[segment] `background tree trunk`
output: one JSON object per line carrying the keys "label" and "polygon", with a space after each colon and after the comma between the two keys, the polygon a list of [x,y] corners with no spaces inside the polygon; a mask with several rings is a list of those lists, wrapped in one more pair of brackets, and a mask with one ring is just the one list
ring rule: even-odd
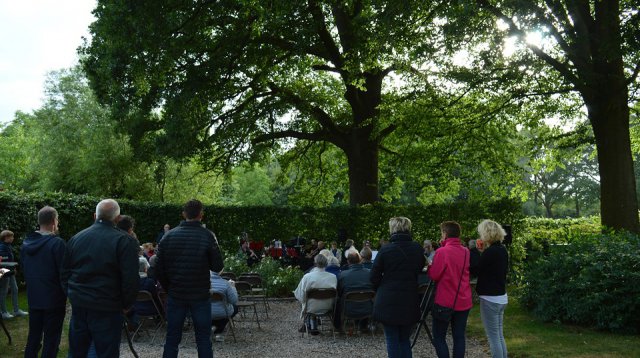
{"label": "background tree trunk", "polygon": [[379,155],[378,143],[370,138],[371,131],[367,128],[356,128],[351,131],[349,145],[345,148],[348,164],[349,190],[349,198],[350,205],[357,205],[370,204],[379,200],[378,183],[378,153]]}
{"label": "background tree trunk", "polygon": [[601,93],[600,97],[596,96],[592,103],[586,103],[589,110],[589,118],[593,127],[597,148],[601,190],[601,220],[603,225],[616,229],[624,229],[633,232],[639,232],[638,208],[633,163],[631,152],[629,126],[629,113],[626,92],[624,96]]}

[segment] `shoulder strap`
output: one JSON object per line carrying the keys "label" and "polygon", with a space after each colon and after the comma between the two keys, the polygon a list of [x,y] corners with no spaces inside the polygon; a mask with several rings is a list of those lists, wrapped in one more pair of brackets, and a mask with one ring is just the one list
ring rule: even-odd
{"label": "shoulder strap", "polygon": [[465,247],[465,257],[463,262],[462,269],[459,281],[459,283],[454,300],[452,308],[453,309],[455,310],[455,305],[459,291],[461,283],[461,282],[464,272],[465,264],[466,266],[467,256],[468,251]]}

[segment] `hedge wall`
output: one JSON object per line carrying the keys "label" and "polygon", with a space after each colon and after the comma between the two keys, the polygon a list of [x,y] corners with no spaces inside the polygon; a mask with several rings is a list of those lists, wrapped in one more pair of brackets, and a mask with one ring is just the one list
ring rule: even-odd
{"label": "hedge wall", "polygon": [[[502,223],[511,223],[516,227],[521,219],[519,202],[506,200],[488,203],[459,203],[443,205],[402,207],[378,204],[359,207],[344,206],[325,208],[252,207],[206,207],[204,223],[215,232],[224,249],[234,251],[237,247],[237,237],[243,231],[247,231],[254,240],[267,241],[277,238],[284,240],[297,236],[327,240],[336,240],[338,230],[344,229],[348,237],[355,240],[359,247],[364,240],[371,240],[375,246],[380,239],[388,237],[388,218],[395,216],[407,216],[412,220],[415,240],[439,239],[439,223],[445,220],[457,220],[463,226],[463,236],[476,237],[475,227],[482,218],[491,218]],[[51,205],[58,210],[60,218],[60,234],[65,240],[92,223],[92,216],[99,198],[87,196],[56,193],[30,193],[0,192],[0,229],[10,229],[16,233],[17,245],[25,234],[35,229],[37,212],[43,205]],[[118,200],[123,214],[131,215],[136,221],[136,232],[141,242],[154,241],[164,224],[168,223],[173,227],[179,223],[182,209],[180,205],[126,200]]]}

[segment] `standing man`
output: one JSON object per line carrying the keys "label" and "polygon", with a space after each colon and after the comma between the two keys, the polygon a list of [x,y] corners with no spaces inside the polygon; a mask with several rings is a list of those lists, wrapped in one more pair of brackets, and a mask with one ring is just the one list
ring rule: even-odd
{"label": "standing man", "polygon": [[66,296],[60,284],[60,275],[66,244],[57,234],[58,228],[58,214],[55,208],[46,205],[38,213],[39,230],[28,234],[21,247],[21,256],[23,272],[27,287],[27,295],[29,310],[29,329],[24,358],[36,358],[41,347],[42,351],[41,358],[55,358],[58,352],[65,314]]}
{"label": "standing man", "polygon": [[61,275],[62,286],[68,296],[72,306],[72,314],[69,331],[69,346],[70,356],[74,358],[85,358],[92,340],[94,342],[97,355],[102,358],[107,357],[119,357],[120,340],[123,323],[123,312],[134,304],[138,290],[138,243],[125,232],[115,227],[120,215],[120,207],[114,199],[106,199],[97,204],[95,215],[95,223],[71,238],[67,245]]}
{"label": "standing man", "polygon": [[223,262],[214,233],[203,227],[202,223],[203,215],[203,206],[200,201],[193,199],[185,204],[183,212],[184,221],[164,235],[157,253],[157,261],[156,274],[162,286],[168,293],[167,323],[168,323],[163,357],[177,357],[182,335],[182,330],[186,314],[190,312],[193,322],[198,354],[198,358],[212,358],[213,354],[210,338],[212,319],[209,299],[210,279],[210,271],[219,272],[223,269]]}

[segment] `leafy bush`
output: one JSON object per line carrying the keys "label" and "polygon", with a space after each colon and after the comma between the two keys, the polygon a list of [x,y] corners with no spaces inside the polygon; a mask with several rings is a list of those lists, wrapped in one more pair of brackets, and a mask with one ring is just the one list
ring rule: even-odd
{"label": "leafy bush", "polygon": [[562,245],[579,240],[586,235],[597,235],[603,231],[599,217],[556,219],[526,217],[517,224],[513,226],[513,244],[508,247],[511,266],[511,282],[518,284],[522,282],[526,264],[531,261],[535,261],[539,256],[548,254],[551,246],[558,245]]}
{"label": "leafy bush", "polygon": [[576,235],[566,238],[567,244],[551,246],[548,255],[541,256],[528,264],[524,273],[524,284],[520,290],[521,302],[532,311],[534,315],[545,321],[574,323],[611,331],[635,333],[640,332],[640,270],[640,240],[638,236],[627,234],[600,234],[582,236]]}
{"label": "leafy bush", "polygon": [[289,266],[283,267],[279,261],[267,257],[262,260],[251,268],[247,266],[245,257],[241,255],[227,253],[225,256],[225,271],[232,272],[237,275],[247,272],[254,272],[260,274],[267,289],[268,296],[273,297],[288,297],[292,296],[292,292],[297,286],[303,275],[302,271],[296,267]]}

